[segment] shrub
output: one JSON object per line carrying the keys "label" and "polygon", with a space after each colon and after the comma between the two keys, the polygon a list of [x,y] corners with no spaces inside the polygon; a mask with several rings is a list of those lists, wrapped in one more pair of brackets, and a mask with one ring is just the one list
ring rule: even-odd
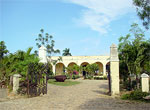
{"label": "shrub", "polygon": [[107,76],[94,76],[94,79],[97,80],[107,80]]}
{"label": "shrub", "polygon": [[125,94],[121,96],[121,99],[125,100],[129,100],[130,98],[130,94]]}
{"label": "shrub", "polygon": [[73,79],[77,79],[81,77],[78,75],[74,75],[73,73],[72,78]]}
{"label": "shrub", "polygon": [[121,99],[128,100],[134,100],[145,101],[145,99],[143,97],[150,95],[150,93],[144,92],[143,92],[140,90],[137,90],[133,91],[129,94],[125,94],[121,96]]}
{"label": "shrub", "polygon": [[90,75],[87,75],[83,78],[86,79],[92,79],[94,77]]}
{"label": "shrub", "polygon": [[53,75],[49,75],[48,77],[47,75],[47,80],[50,79],[55,79],[55,76]]}
{"label": "shrub", "polygon": [[149,93],[140,91],[141,90],[138,90],[131,92],[130,97],[131,100],[143,100],[143,97],[147,96],[148,94],[149,96]]}

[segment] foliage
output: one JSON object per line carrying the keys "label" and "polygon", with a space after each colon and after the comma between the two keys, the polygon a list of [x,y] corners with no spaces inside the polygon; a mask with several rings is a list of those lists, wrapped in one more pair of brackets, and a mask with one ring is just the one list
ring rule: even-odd
{"label": "foliage", "polygon": [[33,48],[27,48],[29,49],[25,52],[26,51],[20,51],[20,50],[13,54],[10,54],[4,57],[4,59],[2,61],[3,66],[0,67],[1,72],[0,75],[0,80],[4,80],[7,84],[7,85],[9,84],[10,76],[14,75],[12,74],[16,74],[16,73],[21,75],[22,76],[22,80],[25,80],[27,74],[28,68],[28,64],[34,62],[39,62],[39,60],[37,56],[34,55],[36,54],[30,54],[30,53],[32,49]]}
{"label": "foliage", "polygon": [[137,90],[133,91],[131,93],[127,94],[123,94],[121,97],[121,99],[126,100],[132,100],[145,101],[143,97],[150,95],[150,93],[144,92],[143,92],[140,90]]}
{"label": "foliage", "polygon": [[8,52],[6,45],[5,47],[5,42],[4,41],[0,41],[0,61],[4,56],[5,55],[9,52],[9,50]]}
{"label": "foliage", "polygon": [[71,81],[67,80],[64,82],[58,82],[55,80],[52,79],[48,80],[48,83],[60,86],[70,86],[78,84],[80,84],[80,82],[76,81]]}
{"label": "foliage", "polygon": [[[57,54],[55,53],[60,53],[60,50],[58,49],[55,50],[54,48],[55,44],[55,41],[53,40],[53,36],[48,34],[49,33],[44,33],[44,29],[41,29],[40,31],[41,33],[37,36],[39,37],[35,39],[37,43],[36,44],[38,47],[39,49],[42,45],[46,47],[48,56],[50,56],[54,53]],[[37,51],[34,52],[37,53]]]}
{"label": "foliage", "polygon": [[[57,63],[57,62],[62,61],[62,57],[59,57],[59,58],[55,60],[51,59],[51,55],[55,54],[60,53],[60,50],[58,49],[54,49],[55,43],[54,39],[53,41],[53,36],[48,34],[49,33],[44,33],[44,29],[41,29],[40,31],[41,33],[37,36],[39,37],[34,40],[36,40],[36,44],[39,49],[42,45],[43,46],[47,48],[46,49],[49,59],[49,60],[46,62],[51,63],[54,65],[58,64]],[[35,53],[38,57],[38,53],[37,55],[38,51],[36,49]]]}
{"label": "foliage", "polygon": [[[50,66],[47,64],[40,63],[36,62],[33,63],[29,63],[28,65],[28,69],[27,74],[25,78],[26,79],[20,80],[20,87],[18,92],[22,94],[26,94],[26,93],[30,96],[36,96],[41,94],[42,91],[43,94],[46,93],[46,79],[47,81],[46,77],[50,74],[52,74],[48,72],[50,72]],[[34,89],[34,93],[33,91]],[[39,91],[40,89],[40,93]]]}
{"label": "foliage", "polygon": [[[129,75],[134,74],[136,75],[137,83],[135,84],[140,84],[137,82],[139,81],[138,77],[141,73],[145,72],[149,72],[149,69],[145,69],[148,68],[150,66],[149,64],[150,56],[150,52],[149,47],[150,43],[149,40],[145,40],[144,38],[144,34],[143,30],[138,27],[138,24],[135,24],[135,23],[131,25],[130,34],[128,34],[124,37],[120,37],[119,40],[119,49],[118,47],[119,52],[120,68],[120,72],[121,76],[124,80],[125,82],[129,76]],[[138,85],[137,86],[138,89]]]}
{"label": "foliage", "polygon": [[94,79],[97,80],[107,80],[107,76],[94,76]]}
{"label": "foliage", "polygon": [[77,65],[73,65],[73,66],[66,67],[67,72],[66,77],[67,75],[67,78],[71,79],[69,78],[74,79],[80,78],[79,77],[79,72],[81,71],[81,67]]}
{"label": "foliage", "polygon": [[120,37],[119,42],[120,42],[119,45],[119,52],[120,56],[119,54],[120,60],[121,60],[126,63],[126,65],[130,74],[133,73],[140,73],[141,70],[138,68],[140,68],[140,64],[143,57],[142,53],[140,52],[142,51],[138,51],[141,49],[141,45],[143,41],[143,35],[144,37],[142,30],[139,29],[137,24],[133,24],[132,26],[131,24],[131,28],[130,32],[132,32],[135,38],[135,39],[132,40],[134,41],[130,40],[131,36],[131,34],[129,34],[125,37]]}
{"label": "foliage", "polygon": [[70,52],[70,49],[69,48],[65,48],[63,51],[62,57],[63,56],[72,56]]}
{"label": "foliage", "polygon": [[99,68],[97,64],[95,63],[91,64],[89,64],[85,67],[83,67],[83,70],[86,71],[85,79],[92,79],[94,74],[96,74],[96,73]]}
{"label": "foliage", "polygon": [[86,74],[84,77],[84,79],[93,79],[93,75]]}
{"label": "foliage", "polygon": [[146,29],[149,29],[150,23],[150,1],[148,0],[133,0],[133,4],[136,6],[137,12],[138,15],[143,22],[143,26],[144,25]]}

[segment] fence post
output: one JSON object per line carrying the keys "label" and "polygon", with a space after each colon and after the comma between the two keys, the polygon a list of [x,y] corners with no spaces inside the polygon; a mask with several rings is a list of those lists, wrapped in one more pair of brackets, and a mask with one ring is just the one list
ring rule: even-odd
{"label": "fence post", "polygon": [[141,83],[142,88],[142,92],[149,92],[149,76],[147,74],[143,73],[141,76],[141,81],[142,85]]}
{"label": "fence post", "polygon": [[14,74],[13,77],[13,92],[16,93],[17,93],[18,89],[19,89],[19,85],[20,75],[18,74]]}
{"label": "fence post", "polygon": [[117,95],[121,94],[120,93],[120,88],[119,81],[120,83],[119,79],[120,81],[119,76],[119,62],[118,53],[118,49],[116,45],[114,44],[112,44],[110,48],[110,74],[111,78],[110,76],[111,86],[111,94],[112,96]]}

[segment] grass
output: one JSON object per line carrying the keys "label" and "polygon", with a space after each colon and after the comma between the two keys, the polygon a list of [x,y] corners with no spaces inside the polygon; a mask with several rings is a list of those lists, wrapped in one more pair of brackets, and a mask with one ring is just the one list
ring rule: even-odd
{"label": "grass", "polygon": [[70,86],[78,84],[79,84],[81,83],[77,81],[65,80],[65,82],[58,82],[54,79],[51,79],[47,81],[49,82],[47,83],[56,85],[61,86]]}

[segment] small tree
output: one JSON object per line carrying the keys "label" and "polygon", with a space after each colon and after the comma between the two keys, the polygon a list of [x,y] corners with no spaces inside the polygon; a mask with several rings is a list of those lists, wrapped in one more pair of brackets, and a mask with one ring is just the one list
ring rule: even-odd
{"label": "small tree", "polygon": [[81,67],[77,65],[73,65],[73,66],[66,67],[67,73],[68,75],[69,73],[70,77],[74,77],[79,76],[79,72],[81,71]]}
{"label": "small tree", "polygon": [[92,77],[95,73],[96,75],[97,70],[99,69],[98,64],[94,63],[93,64],[89,64],[85,67],[85,71],[88,73],[85,75]]}

